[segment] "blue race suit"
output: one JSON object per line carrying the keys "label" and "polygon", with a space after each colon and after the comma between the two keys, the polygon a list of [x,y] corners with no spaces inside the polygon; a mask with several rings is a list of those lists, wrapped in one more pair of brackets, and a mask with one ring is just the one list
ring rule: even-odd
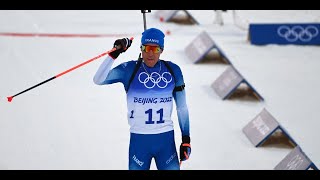
{"label": "blue race suit", "polygon": [[176,80],[171,74],[163,62],[159,60],[154,67],[148,67],[142,62],[128,90],[129,80],[138,61],[134,60],[122,63],[112,69],[111,68],[114,61],[109,55],[100,66],[93,79],[96,84],[101,85],[111,84],[119,82],[123,84],[125,89],[128,89],[127,94],[127,116],[130,129],[129,164],[129,169],[149,169],[152,158],[154,158],[158,169],[180,169],[179,162],[174,139],[173,122],[171,117],[173,106],[173,100],[175,100],[179,124],[182,135],[189,135],[189,115],[186,100],[185,90],[173,92],[174,87],[184,85],[183,75],[179,66],[169,61],[167,61],[172,69]]}

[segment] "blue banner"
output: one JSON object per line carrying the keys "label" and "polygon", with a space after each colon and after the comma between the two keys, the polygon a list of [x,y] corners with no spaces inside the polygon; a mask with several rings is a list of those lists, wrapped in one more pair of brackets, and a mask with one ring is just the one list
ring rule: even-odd
{"label": "blue banner", "polygon": [[314,23],[291,23],[269,24],[262,24],[250,24],[249,29],[249,36],[251,43],[256,45],[275,44],[287,44],[308,45],[320,45],[320,24]]}

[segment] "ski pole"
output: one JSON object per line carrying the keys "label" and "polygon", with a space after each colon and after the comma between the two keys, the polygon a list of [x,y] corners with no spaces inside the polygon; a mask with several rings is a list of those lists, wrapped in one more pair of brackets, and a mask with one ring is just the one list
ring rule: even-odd
{"label": "ski pole", "polygon": [[[151,13],[151,10],[141,10],[141,12],[143,15],[144,28],[144,32],[147,28],[146,23],[146,17],[145,13]],[[140,52],[138,59],[141,59],[141,54]]]}
{"label": "ski pole", "polygon": [[[116,46],[118,47],[115,47],[110,50],[99,55],[84,62],[69,69],[50,78],[31,87],[16,94],[12,96],[7,97],[9,103],[10,102],[11,102],[13,98],[30,90],[37,87],[50,81],[59,77],[76,69],[97,59],[103,56],[116,50],[121,48],[121,46]],[[133,40],[133,37],[131,37],[130,40]]]}
{"label": "ski pole", "polygon": [[146,24],[146,18],[145,13],[149,13],[152,11],[150,10],[141,10],[141,13],[143,13],[144,29],[145,31],[147,29]]}

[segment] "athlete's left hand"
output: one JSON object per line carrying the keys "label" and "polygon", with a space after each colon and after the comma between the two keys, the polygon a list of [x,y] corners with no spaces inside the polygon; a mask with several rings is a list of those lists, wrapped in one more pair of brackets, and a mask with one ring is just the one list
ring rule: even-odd
{"label": "athlete's left hand", "polygon": [[191,152],[190,137],[188,136],[182,136],[182,142],[180,146],[180,161],[184,161],[188,159],[189,159]]}

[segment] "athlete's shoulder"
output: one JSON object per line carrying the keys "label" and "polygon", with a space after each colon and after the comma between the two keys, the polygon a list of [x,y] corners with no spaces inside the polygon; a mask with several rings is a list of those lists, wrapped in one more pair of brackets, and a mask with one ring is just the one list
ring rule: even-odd
{"label": "athlete's shoulder", "polygon": [[161,60],[164,61],[174,70],[180,70],[180,69],[179,65],[171,61],[167,60]]}
{"label": "athlete's shoulder", "polygon": [[171,61],[165,61],[172,70],[173,73],[175,78],[176,78],[176,85],[179,85],[177,86],[184,84],[184,81],[183,74],[178,64],[175,63]]}

